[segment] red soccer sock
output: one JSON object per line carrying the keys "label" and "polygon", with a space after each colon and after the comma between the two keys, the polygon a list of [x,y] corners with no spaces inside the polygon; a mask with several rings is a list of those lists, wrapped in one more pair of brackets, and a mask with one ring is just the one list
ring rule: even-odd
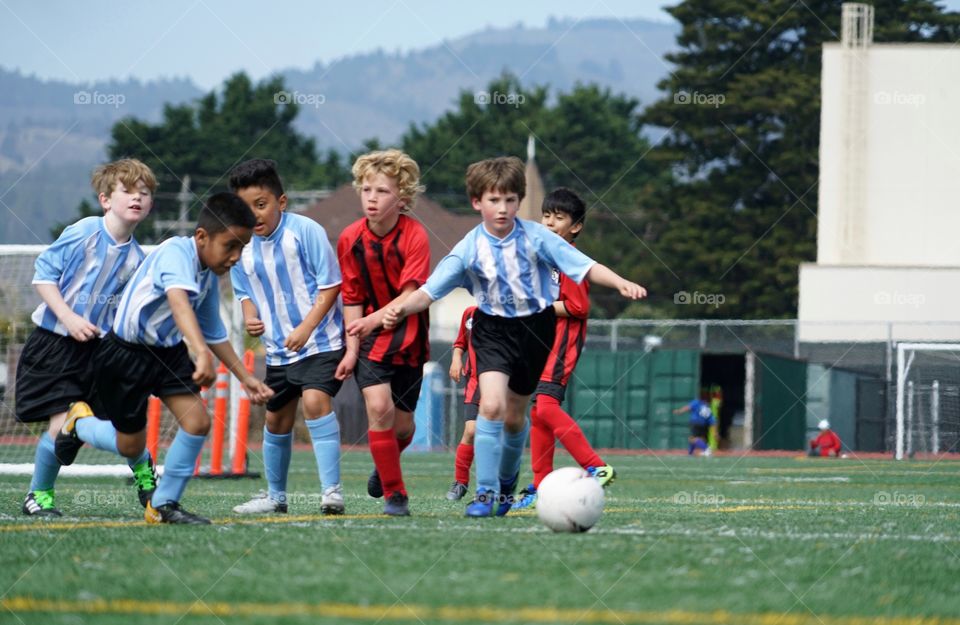
{"label": "red soccer sock", "polygon": [[401,472],[399,448],[394,429],[383,431],[376,431],[368,430],[369,447],[377,470],[381,479],[385,496],[389,497],[392,492],[399,491],[406,494]]}
{"label": "red soccer sock", "polygon": [[530,446],[531,450],[531,466],[534,476],[533,482],[535,487],[538,487],[543,478],[553,470],[553,462],[555,447],[553,431],[543,420],[538,409],[539,401],[542,396],[538,396],[536,403],[531,410]]}
{"label": "red soccer sock", "polygon": [[455,480],[465,485],[469,485],[470,470],[474,457],[474,446],[460,443],[457,448],[455,462]]}
{"label": "red soccer sock", "polygon": [[592,467],[605,465],[603,461],[587,440],[578,424],[561,408],[560,403],[557,399],[549,396],[539,395],[537,400],[539,417],[552,431],[553,435],[564,447],[582,468]]}

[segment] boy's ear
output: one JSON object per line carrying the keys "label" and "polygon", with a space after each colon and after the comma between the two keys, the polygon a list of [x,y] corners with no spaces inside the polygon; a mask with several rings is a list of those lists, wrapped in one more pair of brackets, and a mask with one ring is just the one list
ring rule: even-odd
{"label": "boy's ear", "polygon": [[197,242],[198,248],[204,248],[210,238],[209,233],[202,227],[197,227],[195,231],[195,238]]}
{"label": "boy's ear", "polygon": [[571,235],[575,235],[579,234],[582,230],[584,226],[584,224],[582,221],[577,223],[572,226],[570,231]]}
{"label": "boy's ear", "polygon": [[98,201],[105,213],[109,211],[110,207],[109,201],[109,197],[103,193],[98,193]]}
{"label": "boy's ear", "polygon": [[474,210],[480,211],[481,209],[481,198],[472,197],[471,200],[471,204]]}
{"label": "boy's ear", "polygon": [[278,198],[279,210],[282,212],[286,210],[288,201],[286,194],[284,193]]}

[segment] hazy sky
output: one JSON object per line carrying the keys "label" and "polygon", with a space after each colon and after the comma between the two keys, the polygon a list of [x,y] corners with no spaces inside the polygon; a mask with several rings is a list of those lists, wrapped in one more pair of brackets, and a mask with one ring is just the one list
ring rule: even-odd
{"label": "hazy sky", "polygon": [[[661,9],[677,0],[486,0],[479,2],[428,0],[367,0],[363,2],[182,0],[144,2],[0,0],[0,66],[43,77],[83,82],[109,78],[191,77],[202,88],[213,88],[234,71],[244,70],[257,79],[286,68],[310,68],[317,60],[328,62],[347,55],[375,50],[402,51],[426,47],[492,26],[503,27],[521,23],[530,27],[543,27],[549,18],[642,18],[669,22],[671,17]],[[960,9],[960,0],[946,0],[944,4],[954,10]],[[790,10],[806,10],[802,0]]]}

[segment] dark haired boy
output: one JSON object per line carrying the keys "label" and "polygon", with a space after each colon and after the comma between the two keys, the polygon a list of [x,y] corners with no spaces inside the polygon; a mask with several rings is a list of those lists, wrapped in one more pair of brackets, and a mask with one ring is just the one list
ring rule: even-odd
{"label": "dark haired boy", "polygon": [[286,513],[288,508],[286,491],[297,408],[302,398],[304,420],[311,437],[321,483],[321,513],[342,514],[345,510],[340,477],[340,431],[332,400],[343,384],[334,374],[344,355],[342,304],[340,298],[341,275],[335,254],[323,226],[306,217],[286,212],[287,199],[274,160],[254,159],[240,164],[230,174],[230,188],[246,202],[255,216],[254,235],[230,273],[236,297],[241,303],[247,333],[261,338],[266,350],[267,372],[265,382],[275,393],[268,403],[263,435],[263,460],[269,490],[232,509],[239,514]]}
{"label": "dark haired boy", "polygon": [[[240,380],[253,403],[264,403],[274,392],[247,372],[230,344],[219,313],[219,279],[238,261],[244,245],[249,242],[256,219],[244,201],[232,193],[219,193],[211,197],[202,209],[194,236],[171,237],[148,255],[123,291],[111,332],[102,341],[95,354],[94,378],[96,414],[112,422],[117,431],[117,451],[128,458],[137,456],[144,450],[147,402],[151,393],[162,400],[181,426],[166,454],[163,475],[146,507],[145,518],[148,523],[207,524],[211,521],[182,509],[178,503],[189,480],[211,423],[199,393],[200,386],[209,386],[215,379],[213,354]],[[196,354],[196,362],[191,361],[185,340]]]}

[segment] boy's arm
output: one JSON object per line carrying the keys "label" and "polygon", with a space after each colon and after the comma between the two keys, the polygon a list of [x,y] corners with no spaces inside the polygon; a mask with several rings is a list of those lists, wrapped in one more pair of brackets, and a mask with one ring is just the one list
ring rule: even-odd
{"label": "boy's arm", "polygon": [[358,339],[365,337],[381,326],[387,329],[392,329],[393,326],[387,327],[384,323],[384,318],[388,309],[401,305],[417,288],[414,283],[408,282],[402,291],[396,298],[380,309],[365,317],[361,317],[351,323],[345,325],[348,335],[355,335]]}
{"label": "boy's arm", "polygon": [[[360,341],[360,337],[347,333],[345,337],[345,343],[346,345],[345,354],[338,366],[335,375],[336,379],[343,381],[351,376],[356,365],[359,353]],[[344,305],[344,325],[348,326],[355,321],[361,319],[363,315],[363,309],[361,305]]]}
{"label": "boy's arm", "polygon": [[88,320],[74,312],[64,300],[57,284],[47,283],[36,283],[35,287],[42,300],[64,326],[72,338],[80,342],[85,342],[99,336],[99,328]]}
{"label": "boy's arm", "polygon": [[255,404],[263,404],[274,394],[272,390],[246,370],[241,360],[234,350],[228,340],[224,342],[209,344],[209,348],[213,353],[242,383],[249,398]]}
{"label": "boy's arm", "polygon": [[452,354],[452,360],[449,372],[451,379],[458,383],[460,383],[463,372],[463,350],[458,347],[454,347]]}
{"label": "boy's arm", "polygon": [[215,380],[215,372],[210,352],[206,347],[206,343],[199,322],[185,290],[176,288],[171,288],[166,291],[166,296],[168,300],[175,323],[189,345],[194,346],[197,355],[193,380],[201,386],[210,386]]}
{"label": "boy's arm", "polygon": [[383,327],[387,329],[391,329],[397,326],[401,320],[410,315],[416,314],[425,310],[431,305],[433,300],[422,288],[417,290],[404,300],[401,304],[395,305],[392,304],[384,309],[383,322]]}
{"label": "boy's arm", "polygon": [[673,410],[672,413],[676,415],[677,415],[681,414],[685,412],[689,412],[691,409],[689,405],[685,405],[681,407]]}
{"label": "boy's arm", "polygon": [[592,283],[597,284],[618,290],[625,298],[636,300],[641,299],[647,295],[646,289],[640,285],[623,278],[607,267],[598,263],[596,263],[591,266],[585,277]]}
{"label": "boy's arm", "polygon": [[255,337],[262,335],[265,330],[264,322],[258,316],[258,311],[255,305],[250,298],[241,300],[241,307],[245,325],[247,331],[250,336]]}
{"label": "boy's arm", "polygon": [[291,333],[285,340],[284,347],[291,351],[298,352],[303,347],[322,320],[337,301],[340,291],[340,284],[320,291],[317,295],[313,305],[304,319]]}

